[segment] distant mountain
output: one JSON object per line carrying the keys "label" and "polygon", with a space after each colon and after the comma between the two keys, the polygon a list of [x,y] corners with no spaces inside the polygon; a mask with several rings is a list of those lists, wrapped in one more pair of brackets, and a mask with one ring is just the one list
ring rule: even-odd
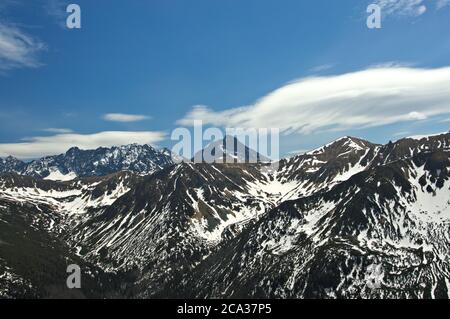
{"label": "distant mountain", "polygon": [[163,168],[173,164],[170,151],[166,150],[158,150],[149,145],[142,145],[133,144],[118,147],[104,148],[99,148],[95,150],[82,150],[76,147],[71,148],[64,154],[53,156],[49,156],[27,163],[18,160],[11,157],[7,158],[0,163],[0,172],[14,172],[19,174],[54,180],[69,180],[79,177],[102,176],[121,171],[130,171],[142,175],[146,175],[151,174]]}
{"label": "distant mountain", "polygon": [[[353,137],[344,137],[316,150],[281,161],[275,165],[268,163],[195,164],[159,165],[154,174],[145,174],[129,163],[140,163],[139,157],[115,156],[104,164],[108,169],[124,167],[128,169],[103,176],[91,176],[63,182],[9,173],[0,176],[0,297],[104,297],[149,298],[153,297],[204,298],[450,298],[450,239],[448,235],[450,219],[450,132],[441,135],[410,138],[379,145]],[[65,289],[64,265],[75,262],[88,272],[87,286],[76,292]],[[64,155],[72,168],[82,161],[69,160],[89,153],[73,149]],[[33,265],[31,270],[22,265]]]}
{"label": "distant mountain", "polygon": [[0,173],[11,172],[20,173],[25,169],[26,165],[26,163],[15,158],[9,155],[6,159],[0,158]]}
{"label": "distant mountain", "polygon": [[[256,151],[249,147],[250,145],[245,144],[238,140],[236,137],[227,135],[222,139],[209,144],[203,149],[194,155],[192,160],[196,163],[249,163],[270,162],[270,159],[260,154]],[[253,146],[257,149],[257,144]]]}

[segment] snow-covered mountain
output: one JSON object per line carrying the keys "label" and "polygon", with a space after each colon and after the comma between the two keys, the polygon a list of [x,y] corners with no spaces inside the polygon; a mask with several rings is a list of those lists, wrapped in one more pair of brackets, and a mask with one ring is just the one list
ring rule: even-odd
{"label": "snow-covered mountain", "polygon": [[12,172],[21,174],[20,173],[25,169],[26,165],[27,164],[23,162],[18,159],[11,156],[9,156],[5,158],[0,158],[0,173]]}
{"label": "snow-covered mountain", "polygon": [[[246,144],[242,143],[239,139],[234,136],[227,135],[223,139],[211,143],[203,149],[195,154],[193,158],[193,162],[198,163],[249,163],[270,162],[270,159],[262,155]],[[257,148],[257,144],[252,147]]]}
{"label": "snow-covered mountain", "polygon": [[[273,166],[269,163],[237,164],[182,164],[163,166],[151,175],[128,169],[103,176],[93,176],[62,182],[9,173],[0,176],[0,297],[52,297],[70,294],[64,287],[64,263],[75,262],[89,271],[88,288],[77,291],[87,297],[200,297],[353,298],[357,297],[402,298],[448,298],[450,294],[450,231],[450,133],[434,136],[407,138],[380,146],[354,137],[345,137],[316,150],[281,161]],[[26,260],[34,265],[31,271],[23,268]],[[49,276],[46,272],[49,266],[57,276]]]}
{"label": "snow-covered mountain", "polygon": [[0,172],[14,172],[19,174],[54,180],[66,181],[71,180],[77,177],[102,176],[121,171],[131,171],[143,175],[151,174],[165,167],[173,164],[170,152],[166,149],[158,150],[149,145],[142,145],[133,144],[118,147],[106,148],[99,148],[95,150],[82,150],[74,146],[64,154],[53,156],[47,156],[29,163],[25,163],[10,156],[4,160],[0,160]]}
{"label": "snow-covered mountain", "polygon": [[228,297],[325,298],[450,298],[450,242],[449,233],[450,211],[450,159],[448,152],[436,151],[431,153],[415,155],[411,158],[397,161],[381,166],[375,166],[357,174],[329,190],[285,202],[266,214],[253,226],[246,229],[242,234],[223,244],[220,250],[209,256],[194,272],[187,281],[185,293],[195,297]]}

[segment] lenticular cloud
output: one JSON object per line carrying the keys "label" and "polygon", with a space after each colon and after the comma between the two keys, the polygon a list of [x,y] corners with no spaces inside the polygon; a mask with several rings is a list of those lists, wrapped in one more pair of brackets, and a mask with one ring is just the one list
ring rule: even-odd
{"label": "lenticular cloud", "polygon": [[206,106],[194,106],[190,112],[183,118],[176,122],[182,125],[191,125],[194,120],[202,120],[204,124],[232,127],[275,127],[285,131],[307,134],[315,132],[380,126],[405,121],[418,121],[438,115],[450,113],[450,67],[434,69],[422,69],[403,67],[375,68],[334,76],[304,78],[287,84],[256,101],[253,105],[233,108],[221,111],[216,111]]}

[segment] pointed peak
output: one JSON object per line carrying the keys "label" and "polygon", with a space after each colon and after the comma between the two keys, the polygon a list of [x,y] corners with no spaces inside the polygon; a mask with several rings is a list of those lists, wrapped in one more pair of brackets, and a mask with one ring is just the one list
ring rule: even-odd
{"label": "pointed peak", "polygon": [[369,141],[354,137],[350,136],[344,136],[333,141],[321,147],[306,153],[306,155],[316,155],[326,152],[324,151],[340,148],[342,148],[342,151],[345,152],[351,150],[355,150],[357,151],[367,149],[375,145]]}
{"label": "pointed peak", "polygon": [[80,151],[80,148],[76,146],[72,147],[65,153],[71,153]]}
{"label": "pointed peak", "polygon": [[8,156],[7,157],[3,159],[4,163],[22,163],[24,162],[19,159],[13,156],[10,155]]}
{"label": "pointed peak", "polygon": [[198,162],[204,161],[206,154],[214,160],[214,162],[223,163],[247,163],[270,162],[270,160],[256,151],[245,143],[240,141],[239,138],[233,135],[227,135],[222,139],[217,140],[210,143],[204,148],[196,153],[192,159]]}

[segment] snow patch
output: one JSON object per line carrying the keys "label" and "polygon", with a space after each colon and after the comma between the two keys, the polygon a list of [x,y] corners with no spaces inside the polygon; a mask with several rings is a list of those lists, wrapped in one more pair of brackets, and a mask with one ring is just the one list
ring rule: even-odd
{"label": "snow patch", "polygon": [[61,181],[69,181],[74,179],[78,177],[77,176],[74,172],[71,172],[67,174],[63,174],[57,169],[52,169],[50,173],[47,177],[44,178],[44,180]]}

